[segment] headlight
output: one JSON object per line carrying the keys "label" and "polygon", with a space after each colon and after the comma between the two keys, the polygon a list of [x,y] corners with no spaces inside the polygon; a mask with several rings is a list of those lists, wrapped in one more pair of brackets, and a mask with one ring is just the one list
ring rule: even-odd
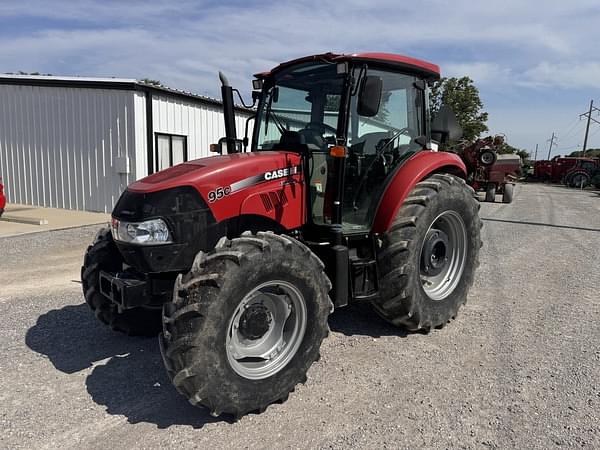
{"label": "headlight", "polygon": [[118,241],[135,244],[146,245],[155,245],[172,243],[171,235],[166,223],[161,219],[154,219],[138,223],[121,221],[117,219],[113,218],[111,227],[113,239]]}

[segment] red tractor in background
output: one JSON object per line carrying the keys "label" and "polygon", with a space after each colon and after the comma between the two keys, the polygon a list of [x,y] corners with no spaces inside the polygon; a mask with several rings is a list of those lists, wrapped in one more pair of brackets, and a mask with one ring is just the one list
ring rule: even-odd
{"label": "red tractor in background", "polygon": [[459,139],[461,132],[454,115],[445,107],[430,121],[428,98],[430,87],[440,76],[438,66],[411,58],[383,53],[341,54],[328,53],[292,60],[255,76],[253,99],[258,102],[252,138],[237,139],[233,103],[233,90],[221,75],[226,137],[213,149],[226,154],[183,163],[135,182],[122,194],[112,213],[112,227],[101,230],[86,252],[81,273],[84,298],[98,319],[118,331],[134,335],[155,335],[161,331],[159,342],[166,370],[177,390],[195,405],[206,407],[215,417],[223,412],[237,417],[286,399],[297,384],[306,381],[307,370],[318,357],[321,343],[328,333],[328,314],[351,303],[368,302],[383,319],[412,331],[439,328],[454,318],[467,297],[478,263],[481,224],[475,192],[466,184],[467,168],[457,155],[431,150],[434,136],[440,142]]}
{"label": "red tractor in background", "polygon": [[460,146],[458,152],[465,163],[468,172],[467,181],[476,191],[485,190],[485,201],[494,202],[497,194],[501,194],[503,203],[511,203],[513,198],[514,184],[521,172],[521,160],[518,155],[510,154],[498,154],[498,150],[504,143],[504,138],[501,134],[476,140],[474,143]]}
{"label": "red tractor in background", "polygon": [[[534,162],[534,171],[533,175],[534,179],[544,182],[557,183],[563,183],[565,179],[565,175],[576,165],[578,160],[582,158],[576,157],[561,157],[560,155],[554,157],[550,160],[539,160]],[[589,158],[583,158],[587,160]]]}
{"label": "red tractor in background", "polygon": [[6,198],[4,192],[4,187],[2,178],[0,176],[0,217],[1,217],[4,211],[4,209],[6,205]]}

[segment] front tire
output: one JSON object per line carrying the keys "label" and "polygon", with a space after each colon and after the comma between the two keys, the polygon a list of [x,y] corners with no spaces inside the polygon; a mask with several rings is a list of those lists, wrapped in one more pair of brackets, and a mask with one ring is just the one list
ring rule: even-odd
{"label": "front tire", "polygon": [[86,302],[98,320],[107,325],[113,330],[133,336],[155,336],[161,331],[161,322],[160,309],[155,309],[138,307],[119,312],[117,306],[100,292],[99,279],[99,274],[102,270],[115,273],[120,272],[123,267],[123,259],[114,242],[109,228],[103,228],[98,233],[92,245],[88,247],[84,258],[84,262],[81,268],[81,278],[83,291]]}
{"label": "front tire", "polygon": [[199,253],[190,272],[176,281],[173,302],[165,305],[163,311],[163,334],[160,338],[161,350],[167,371],[175,386],[192,404],[205,407],[215,416],[225,413],[237,418],[249,412],[261,412],[273,402],[285,400],[298,383],[305,383],[307,370],[319,356],[319,348],[329,329],[327,319],[333,307],[328,295],[331,284],[323,271],[324,265],[308,248],[295,239],[270,233],[245,234],[231,241],[223,238],[209,254]]}
{"label": "front tire", "polygon": [[446,174],[435,174],[426,180],[418,183],[409,195],[400,209],[391,227],[383,236],[378,258],[381,278],[379,298],[373,301],[374,311],[393,324],[414,331],[442,327],[456,315],[461,305],[466,302],[468,291],[473,282],[479,254],[481,222],[478,215],[479,204],[474,190],[458,177]]}
{"label": "front tire", "polygon": [[492,184],[488,184],[486,188],[485,199],[486,202],[495,202],[496,191],[496,187],[495,184],[491,183]]}

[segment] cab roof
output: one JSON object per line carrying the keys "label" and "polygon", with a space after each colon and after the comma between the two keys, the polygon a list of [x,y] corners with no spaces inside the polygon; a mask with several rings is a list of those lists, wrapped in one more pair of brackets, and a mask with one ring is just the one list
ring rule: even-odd
{"label": "cab roof", "polygon": [[425,61],[410,57],[396,54],[376,52],[366,52],[364,53],[342,54],[328,53],[318,54],[295,59],[280,64],[269,71],[255,74],[256,78],[266,78],[276,73],[285,68],[298,64],[312,61],[343,62],[347,61],[354,62],[371,62],[379,66],[386,66],[393,69],[414,72],[426,77],[436,79],[440,79],[440,70],[439,66]]}

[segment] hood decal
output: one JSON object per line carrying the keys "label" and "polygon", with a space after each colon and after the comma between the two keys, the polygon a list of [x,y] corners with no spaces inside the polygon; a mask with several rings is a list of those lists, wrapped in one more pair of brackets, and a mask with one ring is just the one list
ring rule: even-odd
{"label": "hood decal", "polygon": [[236,192],[247,187],[261,183],[291,176],[300,173],[301,169],[301,166],[288,166],[288,167],[277,169],[243,179],[230,185],[231,193]]}

